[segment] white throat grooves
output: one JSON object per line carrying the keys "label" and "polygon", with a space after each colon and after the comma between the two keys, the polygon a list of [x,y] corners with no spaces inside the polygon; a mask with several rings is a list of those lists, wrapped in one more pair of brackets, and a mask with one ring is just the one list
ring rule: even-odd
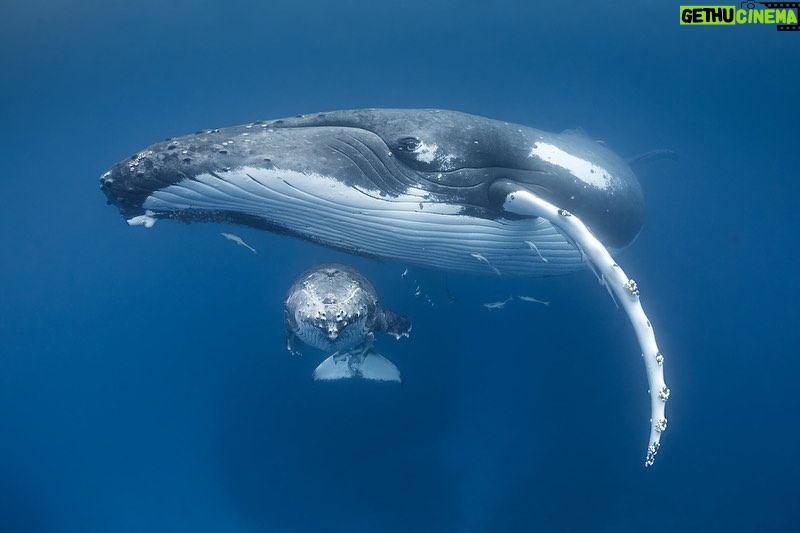
{"label": "white throat grooves", "polygon": [[598,239],[594,237],[582,221],[577,217],[524,190],[508,194],[503,207],[508,211],[519,214],[537,216],[545,218],[575,242],[600,272],[605,283],[613,292],[627,314],[636,334],[644,359],[651,397],[651,430],[644,466],[651,466],[660,446],[660,435],[666,428],[665,405],[670,393],[664,381],[662,364],[664,359],[657,346],[653,329],[642,308],[639,298],[639,292],[635,282],[627,276]]}

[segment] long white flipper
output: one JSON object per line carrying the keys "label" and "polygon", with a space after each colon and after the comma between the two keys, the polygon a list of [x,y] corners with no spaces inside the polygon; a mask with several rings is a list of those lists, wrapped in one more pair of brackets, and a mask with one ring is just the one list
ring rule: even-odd
{"label": "long white flipper", "polygon": [[626,275],[599,240],[594,236],[580,219],[567,211],[559,208],[525,190],[519,190],[507,195],[504,204],[504,209],[512,213],[542,217],[550,222],[581,247],[588,258],[599,270],[608,286],[615,295],[630,319],[642,351],[650,389],[651,405],[651,426],[649,442],[644,466],[651,466],[659,449],[661,433],[666,429],[665,404],[670,394],[663,377],[663,357],[657,346],[653,329],[642,308],[636,283]]}

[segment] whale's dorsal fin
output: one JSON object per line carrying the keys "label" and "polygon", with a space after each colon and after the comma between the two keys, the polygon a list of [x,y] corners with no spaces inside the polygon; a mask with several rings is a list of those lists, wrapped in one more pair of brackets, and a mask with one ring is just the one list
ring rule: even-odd
{"label": "whale's dorsal fin", "polygon": [[655,149],[657,150],[652,150],[628,159],[629,166],[634,167],[640,167],[644,164],[660,160],[669,160],[678,161],[678,155],[675,150],[667,149]]}

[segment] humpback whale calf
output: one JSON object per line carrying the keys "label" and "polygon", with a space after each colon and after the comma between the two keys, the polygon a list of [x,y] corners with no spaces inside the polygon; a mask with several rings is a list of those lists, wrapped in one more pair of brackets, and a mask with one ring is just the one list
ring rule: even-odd
{"label": "humpback whale calf", "polygon": [[520,125],[452,111],[430,110],[365,109],[329,112],[249,123],[241,126],[207,130],[157,143],[112,167],[100,177],[100,188],[129,224],[150,227],[159,219],[234,223],[291,235],[355,254],[390,259],[441,270],[505,276],[541,276],[577,271],[589,265],[628,315],[641,348],[650,389],[651,421],[645,465],[652,465],[666,427],[665,404],[670,394],[663,377],[663,356],[656,345],[654,331],[639,302],[639,288],[613,259],[613,254],[632,242],[641,229],[644,208],[641,188],[629,164],[606,147],[578,132],[551,133]]}
{"label": "humpback whale calf", "polygon": [[317,367],[313,374],[314,380],[330,380],[357,377],[382,381],[401,381],[400,373],[396,366],[372,348],[375,331],[394,335],[397,339],[408,335],[411,329],[411,322],[405,317],[379,307],[376,291],[366,278],[348,265],[330,263],[318,265],[302,273],[290,288],[284,304],[285,327],[288,351],[298,353],[292,342],[296,339],[315,348],[334,352]]}

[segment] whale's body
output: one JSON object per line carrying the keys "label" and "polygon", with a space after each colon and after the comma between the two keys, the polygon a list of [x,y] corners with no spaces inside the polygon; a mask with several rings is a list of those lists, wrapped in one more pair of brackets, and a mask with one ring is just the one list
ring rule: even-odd
{"label": "whale's body", "polygon": [[602,145],[575,131],[558,134],[452,111],[369,109],[331,112],[204,131],[158,143],[115,165],[101,177],[101,189],[129,223],[150,226],[158,219],[231,222],[289,234],[357,254],[396,259],[407,263],[451,271],[520,276],[555,274],[581,269],[584,263],[579,251],[547,219],[515,216],[504,210],[501,203],[510,190],[525,189],[580,216],[607,247],[616,250],[630,243],[640,231],[643,214],[642,190],[626,162]]}
{"label": "whale's body", "polygon": [[[229,222],[287,234],[349,252],[445,270],[504,276],[535,276],[571,272],[590,264],[632,322],[644,359],[651,403],[650,437],[644,464],[651,465],[659,449],[661,433],[666,429],[665,405],[670,393],[663,379],[663,357],[656,344],[653,328],[639,301],[639,287],[614,260],[611,253],[631,243],[641,229],[644,203],[638,180],[627,163],[603,145],[574,132],[554,134],[519,125],[451,111],[364,109],[313,114],[199,132],[158,143],[115,165],[100,177],[101,189],[129,224],[150,227],[159,219]],[[353,376],[338,374],[344,367],[336,364],[322,379]],[[367,349],[357,353],[347,352],[350,361],[366,361]],[[586,417],[591,411],[591,399],[586,399]],[[396,376],[383,367],[383,376]]]}

